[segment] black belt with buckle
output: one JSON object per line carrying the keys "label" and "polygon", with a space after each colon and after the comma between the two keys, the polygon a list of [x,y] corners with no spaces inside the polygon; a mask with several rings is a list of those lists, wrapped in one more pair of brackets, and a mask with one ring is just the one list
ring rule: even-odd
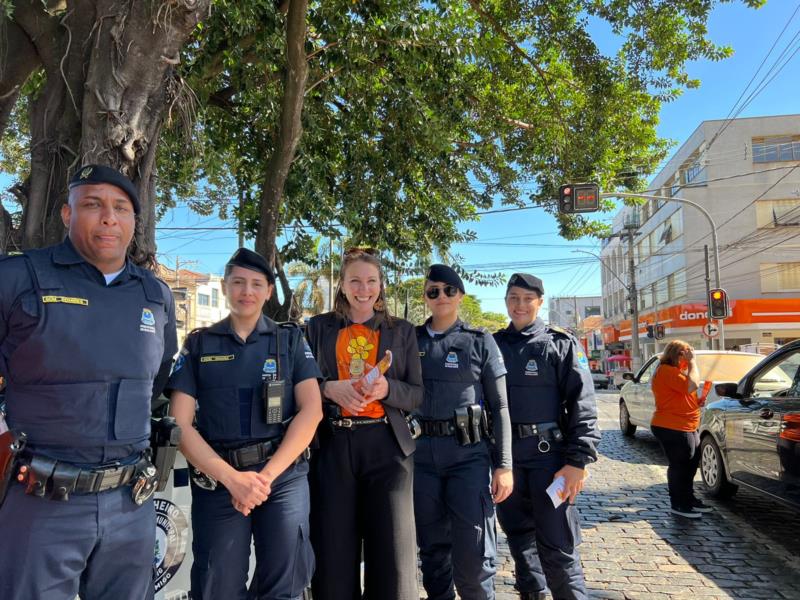
{"label": "black belt with buckle", "polygon": [[106,467],[90,468],[82,468],[38,454],[27,454],[18,461],[17,481],[25,485],[27,494],[66,502],[72,493],[81,494],[97,493],[125,486],[133,482],[142,473],[153,466],[144,455],[135,464],[121,465],[117,464]]}
{"label": "black belt with buckle", "polygon": [[349,418],[329,419],[330,423],[335,427],[340,428],[351,429],[366,425],[370,425],[382,423],[388,423],[388,418],[386,416],[379,418]]}
{"label": "black belt with buckle", "polygon": [[236,449],[221,450],[217,450],[217,453],[232,466],[237,469],[249,467],[258,464],[266,462],[277,450],[282,438],[278,438]]}
{"label": "black belt with buckle", "polygon": [[455,426],[452,419],[448,419],[446,420],[420,420],[421,434],[425,436],[440,437],[452,436],[456,434]]}
{"label": "black belt with buckle", "polygon": [[563,434],[557,422],[545,422],[541,423],[512,423],[512,436],[518,439],[523,439],[536,436],[539,438],[538,448],[540,452],[545,453],[551,449],[551,442],[558,442],[563,440]]}

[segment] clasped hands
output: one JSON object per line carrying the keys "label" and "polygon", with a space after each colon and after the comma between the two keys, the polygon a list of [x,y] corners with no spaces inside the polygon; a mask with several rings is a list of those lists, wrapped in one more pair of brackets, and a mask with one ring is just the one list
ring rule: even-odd
{"label": "clasped hands", "polygon": [[324,396],[352,414],[357,416],[366,408],[369,403],[386,398],[389,393],[389,385],[385,376],[381,375],[370,385],[364,387],[360,393],[350,380],[338,380],[326,382],[324,388]]}
{"label": "clasped hands", "polygon": [[232,475],[223,483],[231,495],[231,500],[235,509],[246,516],[256,507],[267,501],[271,491],[272,478],[259,471],[234,471]]}

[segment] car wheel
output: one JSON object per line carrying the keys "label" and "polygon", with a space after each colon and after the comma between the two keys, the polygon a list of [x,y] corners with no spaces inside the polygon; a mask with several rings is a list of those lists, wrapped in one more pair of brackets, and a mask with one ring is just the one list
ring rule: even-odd
{"label": "car wheel", "polygon": [[637,427],[636,425],[631,423],[630,419],[630,415],[624,400],[620,399],[619,406],[619,421],[620,429],[625,436],[630,437],[634,437]]}
{"label": "car wheel", "polygon": [[719,447],[711,436],[707,435],[703,439],[700,446],[701,457],[700,464],[701,476],[709,494],[714,497],[723,499],[732,497],[736,492],[738,487],[730,482],[726,475],[724,465]]}

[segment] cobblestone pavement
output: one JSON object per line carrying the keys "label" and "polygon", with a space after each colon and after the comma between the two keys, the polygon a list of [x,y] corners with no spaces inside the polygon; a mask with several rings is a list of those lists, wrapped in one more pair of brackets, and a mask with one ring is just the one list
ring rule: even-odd
{"label": "cobblestone pavement", "polygon": [[[685,598],[712,599],[800,599],[800,513],[742,488],[731,501],[722,502],[703,498],[715,511],[694,522],[670,515],[666,483],[666,463],[656,439],[647,431],[639,430],[633,439],[623,437],[617,423],[618,393],[601,393],[597,396],[603,434],[598,462],[590,468],[590,477],[578,503],[582,519],[583,542],[580,551],[591,598],[612,600]],[[496,586],[498,600],[518,599],[513,589],[513,566],[504,536],[498,531],[500,539],[498,571]],[[696,488],[702,492],[702,484],[696,483]]]}

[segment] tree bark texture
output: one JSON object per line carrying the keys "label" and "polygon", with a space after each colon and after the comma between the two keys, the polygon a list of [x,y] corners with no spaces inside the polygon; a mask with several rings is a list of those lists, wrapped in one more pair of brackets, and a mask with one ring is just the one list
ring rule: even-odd
{"label": "tree bark texture", "polygon": [[[301,120],[308,69],[305,47],[307,27],[306,22],[309,0],[289,0],[286,27],[286,65],[283,97],[275,150],[266,165],[259,203],[260,220],[256,238],[256,248],[277,271],[283,271],[279,267],[275,243],[280,223],[280,210],[285,184],[302,132]],[[274,293],[266,309],[273,316],[282,320],[288,318],[292,295],[285,277],[278,277],[286,296],[282,305]]]}
{"label": "tree bark texture", "polygon": [[[66,199],[68,178],[80,165],[94,163],[112,166],[129,176],[137,187],[142,207],[133,248],[134,261],[143,262],[155,249],[154,167],[156,146],[166,111],[180,99],[180,82],[174,72],[180,50],[208,11],[211,0],[69,0],[63,12],[48,14],[40,0],[18,0],[15,4],[8,38],[10,58],[35,50],[36,60],[29,58],[16,72],[43,66],[47,81],[30,108],[31,142],[31,168],[23,204],[23,217],[18,239],[22,248],[39,247],[60,241],[64,234],[59,209]],[[21,76],[12,69],[3,69],[0,90],[12,90]]]}

